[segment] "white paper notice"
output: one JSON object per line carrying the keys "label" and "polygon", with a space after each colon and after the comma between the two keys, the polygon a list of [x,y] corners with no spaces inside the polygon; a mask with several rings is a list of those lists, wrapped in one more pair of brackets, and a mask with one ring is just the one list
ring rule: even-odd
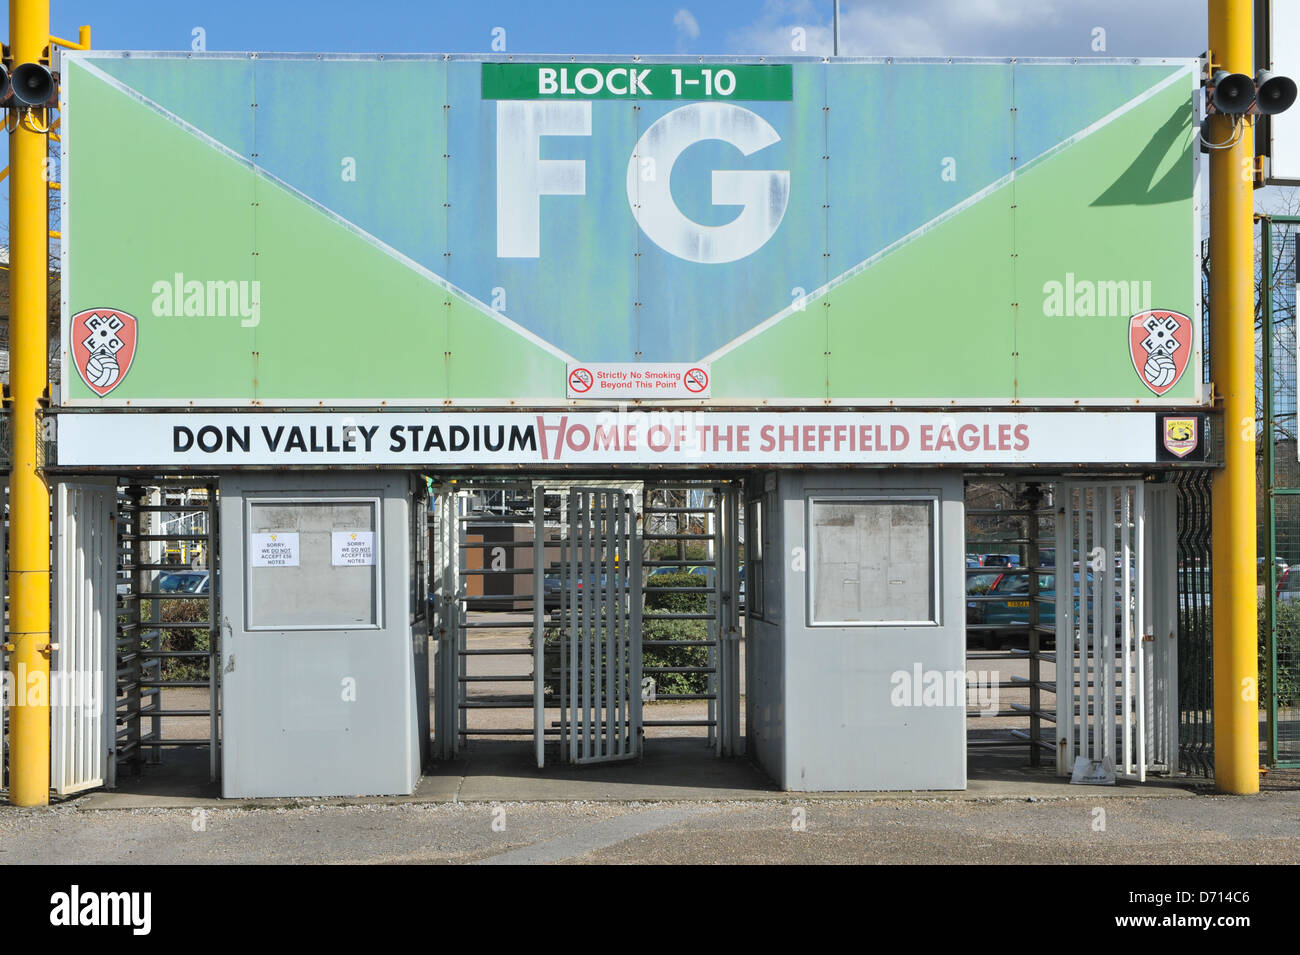
{"label": "white paper notice", "polygon": [[332,531],[332,565],[337,566],[371,566],[375,564],[374,555],[374,531]]}
{"label": "white paper notice", "polygon": [[299,567],[299,532],[276,532],[274,533],[251,533],[251,563],[253,567]]}

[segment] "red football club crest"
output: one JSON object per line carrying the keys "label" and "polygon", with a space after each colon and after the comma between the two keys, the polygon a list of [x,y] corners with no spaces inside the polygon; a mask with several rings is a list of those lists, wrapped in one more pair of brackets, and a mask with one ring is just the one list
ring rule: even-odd
{"label": "red football club crest", "polygon": [[129,371],[136,350],[137,336],[137,322],[135,317],[121,310],[109,309],[90,309],[78,313],[71,319],[70,338],[75,366],[86,385],[99,396],[104,397],[117,386]]}
{"label": "red football club crest", "polygon": [[1136,314],[1130,319],[1129,342],[1133,365],[1140,379],[1157,396],[1164,395],[1180,380],[1190,361],[1192,353],[1192,322],[1187,316],[1174,311],[1155,309]]}

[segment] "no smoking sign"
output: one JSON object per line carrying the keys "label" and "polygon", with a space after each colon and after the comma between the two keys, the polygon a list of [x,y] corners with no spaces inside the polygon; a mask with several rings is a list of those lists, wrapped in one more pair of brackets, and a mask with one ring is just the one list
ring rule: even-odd
{"label": "no smoking sign", "polygon": [[568,378],[568,384],[570,396],[587,394],[591,389],[595,380],[591,371],[583,366],[571,369]]}
{"label": "no smoking sign", "polygon": [[597,363],[571,364],[567,366],[567,395],[570,399],[635,400],[639,401],[701,399],[710,397],[710,366],[701,364],[632,362],[628,363]]}

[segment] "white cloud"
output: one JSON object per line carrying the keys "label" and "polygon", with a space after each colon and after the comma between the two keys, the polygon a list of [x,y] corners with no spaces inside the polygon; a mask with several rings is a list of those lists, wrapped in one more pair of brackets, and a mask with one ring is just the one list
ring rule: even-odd
{"label": "white cloud", "polygon": [[[1098,56],[1196,56],[1206,47],[1206,0],[1043,0],[910,0],[905,5],[892,0],[841,0],[841,56]],[[728,46],[732,52],[789,55],[793,53],[830,54],[832,49],[831,3],[806,0],[767,0],[757,19],[729,33]],[[1092,49],[1094,28],[1104,29],[1108,48],[1104,52]],[[807,48],[803,51],[791,48],[795,29],[802,29]]]}
{"label": "white cloud", "polygon": [[697,39],[700,34],[699,24],[694,15],[687,8],[680,8],[674,16],[673,22],[678,34],[678,44],[679,50],[684,46],[685,42]]}

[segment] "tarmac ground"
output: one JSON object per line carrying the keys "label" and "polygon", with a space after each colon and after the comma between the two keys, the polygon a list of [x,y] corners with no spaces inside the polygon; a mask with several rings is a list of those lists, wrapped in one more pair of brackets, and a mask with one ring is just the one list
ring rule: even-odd
{"label": "tarmac ground", "polygon": [[40,810],[0,808],[0,864],[445,863],[649,863],[653,864],[788,863],[965,863],[1294,864],[1300,861],[1300,789],[1242,797],[1193,794],[1185,790],[1076,787],[1074,793],[1050,796],[934,795],[827,797],[752,791],[738,797],[722,787],[711,796],[644,801],[613,798],[467,801],[452,799],[262,801],[238,806],[206,799],[183,805],[107,809],[83,798]]}
{"label": "tarmac ground", "polygon": [[[971,747],[966,790],[945,792],[784,793],[748,758],[718,758],[698,726],[648,728],[642,759],[584,768],[549,762],[539,771],[530,739],[470,736],[457,760],[430,765],[413,794],[392,796],[223,800],[210,775],[207,748],[160,747],[158,761],[119,778],[117,789],[85,792],[44,809],[0,808],[0,863],[566,863],[570,862],[735,863],[1300,863],[1300,785],[1293,774],[1271,774],[1268,791],[1252,797],[1213,796],[1205,778],[1182,776],[1104,786],[1073,786],[1049,765],[1030,766],[1026,746]],[[706,702],[648,703],[647,718],[687,721],[707,716]],[[473,711],[470,728],[524,725],[528,713],[487,708]],[[972,709],[968,739],[992,739],[1018,720],[981,717]],[[208,732],[205,718],[165,720],[163,738],[201,738]],[[510,676],[520,665],[516,656],[477,656],[480,676]],[[517,629],[481,630],[472,639],[483,647],[510,647],[522,638]],[[169,690],[162,704],[170,710],[202,706],[206,690]],[[472,683],[472,693],[487,697],[520,691],[518,682],[487,680]],[[1025,675],[1026,660],[980,660],[974,653],[969,666]],[[1001,703],[1028,701],[1027,691],[1012,689]]]}

